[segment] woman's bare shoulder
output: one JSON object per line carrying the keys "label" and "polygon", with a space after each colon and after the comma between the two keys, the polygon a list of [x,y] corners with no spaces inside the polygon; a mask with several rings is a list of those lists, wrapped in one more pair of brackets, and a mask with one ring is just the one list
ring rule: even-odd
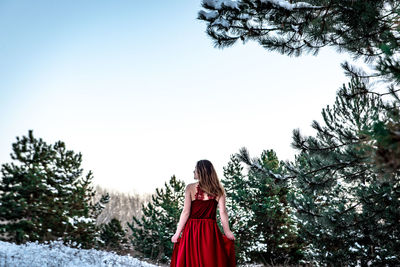
{"label": "woman's bare shoulder", "polygon": [[193,200],[195,199],[196,189],[196,184],[198,183],[194,182],[196,183],[190,183],[186,186],[188,186],[188,189],[191,195],[191,199]]}
{"label": "woman's bare shoulder", "polygon": [[196,183],[191,183],[187,184],[188,188],[192,193],[193,195],[196,190],[196,187],[197,183],[195,182]]}
{"label": "woman's bare shoulder", "polygon": [[193,188],[199,183],[195,182],[193,183],[189,183],[188,186],[189,188]]}

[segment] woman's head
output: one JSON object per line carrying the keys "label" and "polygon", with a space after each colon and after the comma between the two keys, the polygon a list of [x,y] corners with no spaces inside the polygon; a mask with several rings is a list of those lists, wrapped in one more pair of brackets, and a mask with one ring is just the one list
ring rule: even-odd
{"label": "woman's head", "polygon": [[199,160],[196,164],[196,166],[194,172],[194,178],[198,180],[200,188],[208,194],[208,195],[219,196],[223,195],[225,192],[223,187],[219,180],[216,172],[212,164],[209,160],[203,159],[205,160]]}

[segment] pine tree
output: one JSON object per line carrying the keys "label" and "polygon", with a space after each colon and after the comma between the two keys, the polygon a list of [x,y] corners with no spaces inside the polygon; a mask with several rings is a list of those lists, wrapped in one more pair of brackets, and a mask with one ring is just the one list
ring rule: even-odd
{"label": "pine tree", "polygon": [[126,237],[126,230],[123,229],[119,220],[115,218],[113,218],[110,222],[106,224],[102,224],[100,227],[100,247],[104,249],[118,252],[122,253],[128,249],[127,245],[128,241]]}
{"label": "pine tree", "polygon": [[317,54],[320,48],[327,46],[336,47],[339,52],[346,51],[358,57],[365,56],[370,59],[383,54],[382,50],[389,53],[398,48],[398,31],[399,27],[398,6],[398,1],[382,0],[354,0],[350,1],[334,0],[308,0],[304,1],[268,0],[257,1],[249,0],[202,0],[202,9],[198,14],[198,19],[206,22],[207,26],[206,32],[213,39],[215,47],[230,47],[240,39],[244,44],[250,40],[257,42],[266,49],[284,54],[298,56],[305,52]]}
{"label": "pine tree", "polygon": [[[328,107],[322,111],[325,127],[314,120],[312,126],[317,132],[316,136],[303,137],[297,128],[293,133],[293,146],[301,151],[294,163],[285,162],[295,180],[297,190],[290,195],[290,201],[297,209],[297,217],[303,226],[301,234],[308,244],[308,258],[330,265],[387,265],[392,266],[400,264],[400,231],[398,224],[400,217],[400,173],[398,169],[387,171],[386,166],[376,163],[376,157],[382,156],[381,146],[387,147],[386,139],[380,140],[380,135],[391,121],[380,95],[362,94],[359,89],[368,86],[355,77],[348,86],[343,86],[339,91],[333,108]],[[396,125],[400,122],[397,118]]]}
{"label": "pine tree", "polygon": [[[283,54],[298,56],[305,52],[312,52],[315,56],[321,47],[332,46],[339,52],[347,52],[355,58],[363,58],[372,67],[369,72],[345,62],[340,64],[351,81],[339,91],[334,108],[324,109],[322,113],[326,128],[314,121],[312,126],[317,130],[317,136],[303,138],[297,129],[293,133],[293,146],[301,150],[294,163],[285,163],[290,174],[286,179],[292,179],[296,189],[289,195],[291,203],[296,206],[298,219],[302,225],[301,232],[304,240],[308,245],[308,257],[333,265],[399,265],[398,252],[399,231],[397,226],[399,218],[400,124],[400,98],[398,85],[400,81],[400,67],[399,58],[400,46],[398,1],[381,0],[367,1],[316,0],[302,1],[268,0],[259,1],[203,0],[202,5],[205,10],[200,10],[198,18],[207,22],[207,33],[214,41],[215,46],[223,48],[233,45],[239,39],[243,41],[254,40],[268,50],[277,51]],[[386,87],[388,93],[379,92]],[[392,97],[387,102],[383,99],[387,97]]]}
{"label": "pine tree", "polygon": [[[81,177],[83,171],[80,167],[82,159],[81,153],[77,154],[70,150],[66,150],[64,142],[59,141],[52,145],[47,144],[42,138],[35,138],[31,129],[26,137],[18,138],[16,142],[12,144],[13,152],[11,156],[13,162],[1,165],[2,179],[0,185],[0,230],[2,234],[2,240],[15,242],[19,244],[28,241],[43,241],[61,238],[65,241],[72,240],[76,241],[85,247],[90,247],[94,245],[93,241],[96,235],[93,222],[84,222],[85,226],[81,227],[80,236],[74,236],[74,218],[84,221],[91,220],[95,217],[90,218],[90,209],[98,213],[98,203],[91,209],[91,204],[87,202],[92,193],[89,185],[92,178],[91,171],[85,178]],[[103,201],[108,197],[104,196]]]}
{"label": "pine tree", "polygon": [[[300,56],[304,52],[311,53],[316,56],[320,49],[327,46],[333,47],[339,52],[348,52],[354,59],[361,58],[372,67],[368,72],[345,61],[341,65],[347,76],[361,80],[371,80],[386,85],[387,93],[378,92],[383,88],[370,85],[362,87],[364,93],[381,96],[391,96],[393,100],[382,106],[389,112],[398,113],[391,115],[395,118],[391,122],[396,122],[400,105],[399,88],[396,87],[400,82],[400,64],[399,60],[400,46],[400,25],[398,1],[384,0],[354,0],[350,1],[334,0],[308,0],[304,1],[268,0],[257,1],[249,0],[202,0],[203,9],[198,12],[198,19],[206,22],[207,26],[206,32],[214,42],[215,47],[223,48],[231,46],[241,39],[245,43],[250,40],[257,42],[263,47],[268,50],[291,56]],[[381,127],[380,132],[374,132],[372,137],[380,138],[377,142],[387,140],[381,144],[381,155],[376,157],[376,165],[385,162],[391,164],[398,169],[400,165],[399,157],[400,153],[400,125],[392,123]],[[356,97],[353,93],[347,97]]]}
{"label": "pine tree", "polygon": [[152,197],[152,201],[146,205],[142,204],[143,217],[139,218],[133,217],[133,223],[127,223],[133,233],[131,241],[135,249],[140,252],[146,257],[162,262],[167,262],[172,254],[173,244],[171,238],[176,229],[179,220],[180,212],[183,210],[185,182],[179,180],[173,175],[167,184],[165,181],[165,187],[161,189],[157,188],[155,193]]}
{"label": "pine tree", "polygon": [[[235,236],[235,251],[238,262],[251,262],[252,259],[247,255],[248,251],[247,248],[249,248],[253,242],[252,235],[248,228],[249,221],[252,219],[252,212],[248,205],[249,199],[247,195],[249,190],[247,182],[248,180],[247,176],[243,174],[243,169],[238,158],[234,155],[231,155],[228,163],[226,167],[223,167],[224,173],[224,178],[220,180],[224,187],[226,194],[226,206],[229,213],[229,224]],[[219,213],[217,213],[217,222],[221,229]]]}
{"label": "pine tree", "polygon": [[90,170],[87,175],[76,180],[74,189],[69,201],[70,205],[70,208],[64,212],[68,219],[68,232],[69,234],[64,237],[64,241],[71,246],[76,246],[87,249],[90,248],[96,248],[100,245],[98,243],[100,240],[99,233],[100,229],[96,224],[96,219],[104,208],[104,204],[109,203],[109,194],[107,193],[101,197],[99,201],[93,204],[94,197],[96,193],[92,185],[93,176]]}
{"label": "pine tree", "polygon": [[[275,178],[285,175],[285,171],[283,167],[283,162],[279,162],[274,150],[263,151],[260,158],[251,159],[246,148],[242,148],[238,154],[231,156],[231,160],[224,169],[224,173],[225,179],[222,180],[227,193],[227,207],[231,212],[232,222],[232,228],[239,244],[238,249],[238,260],[245,262],[260,262],[264,264],[278,264],[297,263],[302,257],[302,246],[297,234],[297,227],[291,217],[292,208],[287,203],[286,196],[289,191],[289,186],[287,180]],[[246,164],[249,168],[247,174],[243,174],[243,168],[240,164],[241,162]]]}

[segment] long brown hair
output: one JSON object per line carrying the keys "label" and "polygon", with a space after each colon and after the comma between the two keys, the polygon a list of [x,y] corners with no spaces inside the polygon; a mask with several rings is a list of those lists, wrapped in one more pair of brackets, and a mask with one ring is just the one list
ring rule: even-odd
{"label": "long brown hair", "polygon": [[197,175],[198,173],[199,186],[201,189],[209,195],[214,196],[221,196],[225,194],[225,192],[224,188],[220,182],[216,172],[212,164],[209,160],[203,159],[205,160],[199,160],[196,165]]}

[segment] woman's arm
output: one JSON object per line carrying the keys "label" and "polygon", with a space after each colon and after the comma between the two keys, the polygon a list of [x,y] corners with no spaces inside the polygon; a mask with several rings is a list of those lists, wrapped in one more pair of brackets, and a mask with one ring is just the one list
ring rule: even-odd
{"label": "woman's arm", "polygon": [[218,204],[220,215],[221,222],[224,232],[225,236],[226,236],[230,239],[234,240],[235,239],[232,232],[231,231],[229,225],[228,215],[225,204],[226,200],[225,194],[221,196],[218,202]]}
{"label": "woman's arm", "polygon": [[179,236],[183,229],[190,214],[191,202],[191,196],[189,186],[188,184],[185,189],[185,196],[184,207],[180,216],[180,218],[175,235]]}

